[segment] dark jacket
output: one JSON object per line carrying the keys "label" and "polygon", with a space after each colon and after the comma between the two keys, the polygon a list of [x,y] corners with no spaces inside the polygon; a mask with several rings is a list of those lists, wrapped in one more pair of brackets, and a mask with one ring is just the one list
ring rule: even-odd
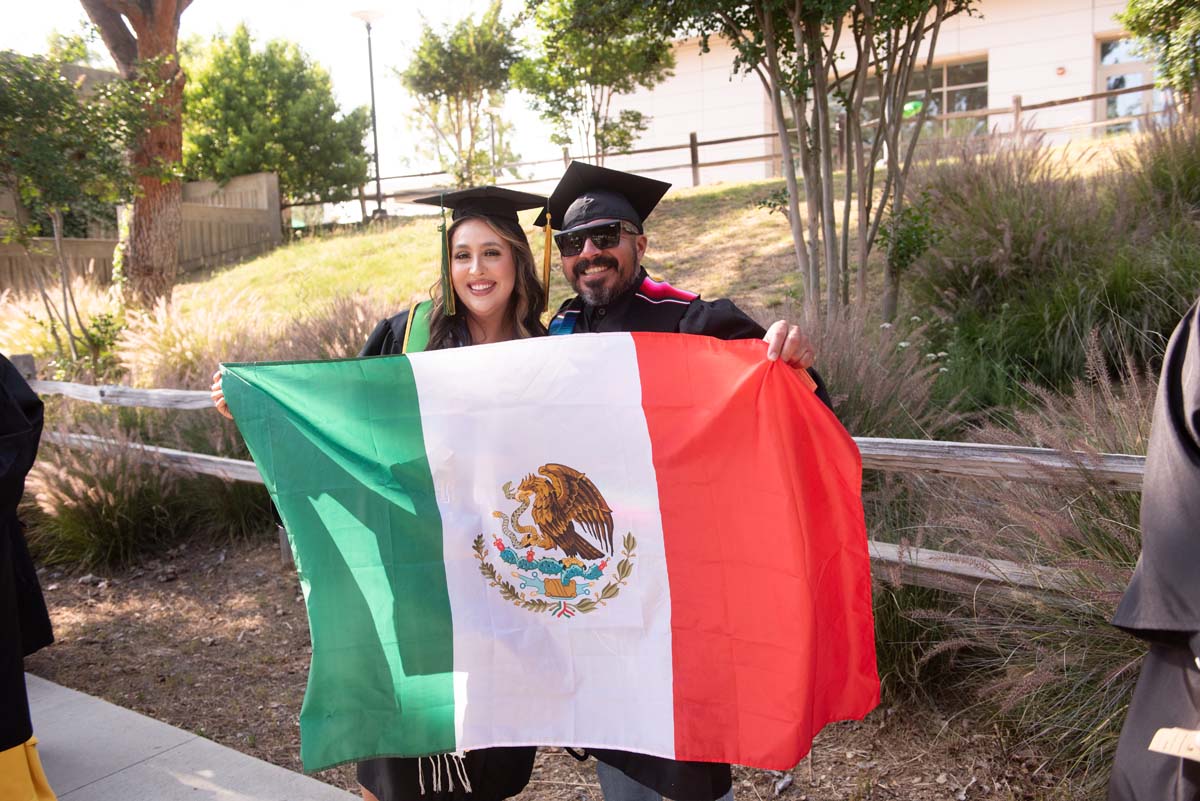
{"label": "dark jacket", "polygon": [[1200,729],[1200,312],[1195,304],[1182,319],[1168,344],[1158,389],[1144,476],[1141,510],[1142,551],[1130,584],[1117,609],[1113,623],[1150,644],[1119,740],[1109,787],[1109,801],[1193,801],[1200,798],[1200,763],[1147,751],[1155,732],[1161,728]]}
{"label": "dark jacket", "polygon": [[[678,289],[664,282],[654,281],[642,268],[634,285],[605,306],[587,306],[579,296],[570,298],[560,306],[549,326],[549,334],[621,332],[646,332],[679,333],[709,336],[723,340],[760,339],[767,333],[764,328],[727,299],[705,301],[697,294]],[[809,373],[817,385],[816,395],[831,409],[831,400],[819,374],[810,368]]]}
{"label": "dark jacket", "polygon": [[1144,478],[1141,510],[1142,552],[1130,584],[1117,609],[1113,624],[1139,637],[1168,646],[1189,648],[1195,656],[1200,656],[1200,318],[1195,304],[1174,332],[1165,355],[1155,407]]}
{"label": "dark jacket", "polygon": [[25,478],[35,461],[43,423],[42,403],[9,360],[0,354],[0,711],[0,751],[25,743],[32,735],[24,678],[23,658],[53,641],[50,621],[33,564],[28,552],[16,509],[24,491]]}

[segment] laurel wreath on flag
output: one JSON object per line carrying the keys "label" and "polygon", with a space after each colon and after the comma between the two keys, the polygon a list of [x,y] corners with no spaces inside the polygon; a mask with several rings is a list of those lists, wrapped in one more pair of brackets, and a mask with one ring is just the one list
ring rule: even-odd
{"label": "laurel wreath on flag", "polygon": [[483,534],[477,535],[473,543],[473,549],[480,564],[480,572],[488,581],[490,586],[497,587],[502,597],[520,607],[535,612],[551,612],[561,617],[565,611],[570,615],[576,612],[590,613],[617,596],[621,588],[627,584],[633,568],[633,559],[636,554],[636,539],[630,531],[623,539],[622,559],[618,561],[613,577],[599,590],[598,598],[585,598],[574,603],[563,601],[548,601],[538,598],[528,598],[500,575],[492,564],[487,561]]}

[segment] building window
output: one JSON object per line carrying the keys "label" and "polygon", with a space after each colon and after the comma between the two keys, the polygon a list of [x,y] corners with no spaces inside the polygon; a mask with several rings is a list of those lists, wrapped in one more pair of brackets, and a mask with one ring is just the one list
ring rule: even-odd
{"label": "building window", "polygon": [[[931,94],[928,114],[932,116],[952,112],[982,110],[988,107],[988,61],[984,59],[933,66],[930,76]],[[987,116],[942,120],[931,120],[926,122],[923,136],[962,137],[988,133]],[[926,87],[926,71],[921,69],[914,72],[910,82],[909,103],[919,104],[924,98]],[[879,118],[879,97],[866,97],[863,104],[864,120],[875,120]],[[919,105],[914,105],[914,111],[920,111]]]}
{"label": "building window", "polygon": [[[1132,40],[1127,38],[1098,41],[1097,91],[1103,92],[1148,85],[1154,82],[1155,65],[1136,50]],[[1154,87],[1143,91],[1126,93],[1097,100],[1096,121],[1109,120],[1118,121],[1099,129],[1106,135],[1136,132],[1142,129],[1146,115],[1163,111],[1168,103],[1164,92]]]}

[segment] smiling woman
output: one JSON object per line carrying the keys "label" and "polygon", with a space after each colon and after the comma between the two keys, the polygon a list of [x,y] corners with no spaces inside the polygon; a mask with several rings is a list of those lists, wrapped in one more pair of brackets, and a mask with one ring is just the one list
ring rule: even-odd
{"label": "smiling woman", "polygon": [[[443,271],[444,280],[431,288],[430,299],[377,324],[359,356],[379,356],[458,347],[546,335],[540,317],[545,308],[546,290],[538,280],[531,249],[516,212],[544,206],[545,197],[489,186],[470,189],[416,201],[453,209],[453,220],[446,234],[448,263]],[[475,801],[498,801],[520,793],[528,781],[536,750],[531,747],[476,749],[458,760],[447,754],[426,758],[380,758],[359,763],[358,776],[365,801],[397,801],[420,798],[424,801],[447,801],[467,797]],[[212,398],[218,410],[228,417],[220,373],[214,377]]]}
{"label": "smiling woman", "polygon": [[510,318],[516,310],[511,302],[517,271],[515,253],[520,249],[521,243],[512,241],[485,219],[472,217],[461,220],[455,224],[451,237],[451,282],[473,343],[497,342],[509,339],[513,327]]}
{"label": "smiling woman", "polygon": [[[531,248],[517,216],[518,211],[544,207],[545,197],[492,186],[485,186],[419,199],[414,202],[453,209],[452,223],[446,233],[450,263],[444,267],[443,285],[431,291],[432,300],[418,305],[410,319],[405,318],[400,341],[402,348],[393,352],[411,352],[415,343],[427,342],[422,349],[436,349],[522,338],[546,333],[539,317],[545,308],[546,289],[538,281]],[[398,319],[393,317],[391,329],[397,328]]]}

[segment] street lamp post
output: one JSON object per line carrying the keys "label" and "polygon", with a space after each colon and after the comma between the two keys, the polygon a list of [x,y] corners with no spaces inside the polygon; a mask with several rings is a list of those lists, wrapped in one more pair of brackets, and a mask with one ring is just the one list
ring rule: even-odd
{"label": "street lamp post", "polygon": [[371,121],[373,144],[373,159],[374,163],[376,208],[372,215],[373,219],[385,217],[386,213],[382,207],[382,197],[380,183],[379,150],[377,132],[375,96],[373,72],[373,59],[371,34],[372,22],[377,20],[384,14],[380,10],[363,10],[354,12],[353,16],[363,21],[366,25],[371,99]]}

